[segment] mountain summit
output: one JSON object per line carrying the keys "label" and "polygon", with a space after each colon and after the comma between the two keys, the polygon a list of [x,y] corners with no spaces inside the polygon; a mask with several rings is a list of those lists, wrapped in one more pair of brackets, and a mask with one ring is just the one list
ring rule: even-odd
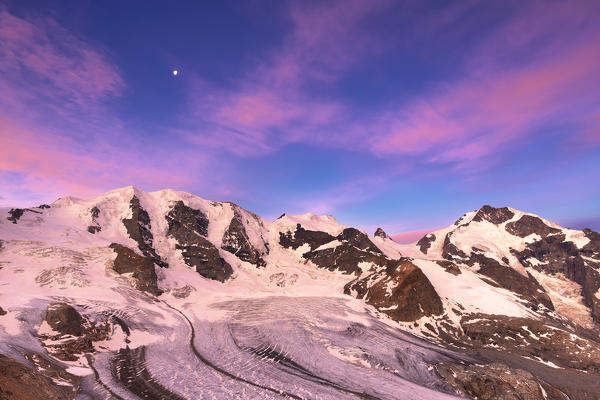
{"label": "mountain summit", "polygon": [[35,382],[43,398],[155,398],[159,399],[234,398],[331,398],[434,399],[446,398],[559,399],[596,399],[600,391],[600,233],[567,229],[533,214],[512,209],[486,206],[464,215],[451,226],[428,234],[413,244],[397,244],[380,228],[374,236],[339,223],[331,216],[285,214],[271,222],[230,202],[216,202],[173,190],[146,192],[130,186],[88,200],[66,197],[40,207],[0,210],[0,344],[0,365],[7,373],[0,377],[0,388],[26,394],[25,382]]}

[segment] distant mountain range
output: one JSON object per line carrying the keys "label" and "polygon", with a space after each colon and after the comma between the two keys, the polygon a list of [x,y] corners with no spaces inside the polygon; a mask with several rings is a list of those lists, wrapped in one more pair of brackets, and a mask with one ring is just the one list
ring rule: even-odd
{"label": "distant mountain range", "polygon": [[373,236],[339,223],[331,216],[284,214],[272,223],[232,203],[208,201],[190,194],[171,190],[145,192],[130,186],[87,200],[66,197],[40,207],[0,210],[0,373],[0,399],[199,399],[203,398],[388,399],[600,399],[600,235],[595,231],[566,229],[541,217],[514,209],[485,206],[461,216],[452,226],[427,234],[413,244],[398,244],[379,228]]}

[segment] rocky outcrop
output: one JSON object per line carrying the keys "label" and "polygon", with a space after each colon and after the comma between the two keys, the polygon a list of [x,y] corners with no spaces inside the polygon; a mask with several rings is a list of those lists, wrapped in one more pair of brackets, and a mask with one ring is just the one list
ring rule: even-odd
{"label": "rocky outcrop", "polygon": [[76,336],[81,336],[83,333],[83,319],[79,313],[71,306],[65,303],[53,303],[48,306],[45,317],[45,321],[49,324],[52,329],[63,334],[68,334]]}
{"label": "rocky outcrop", "polygon": [[[554,310],[553,304],[545,290],[529,272],[525,276],[506,264],[508,260],[504,259],[503,263],[493,258],[486,256],[484,251],[473,246],[469,255],[452,243],[452,236],[453,232],[449,232],[445,238],[442,251],[442,257],[451,262],[464,264],[472,267],[479,266],[477,273],[490,279],[483,279],[490,285],[503,288],[512,291],[522,299],[528,302],[530,308],[536,311],[540,308],[540,304],[549,310]],[[490,218],[496,218],[495,214],[484,214]]]}
{"label": "rocky outcrop", "polygon": [[442,256],[443,258],[451,261],[456,260],[466,260],[468,257],[468,255],[457,247],[454,244],[451,239],[453,232],[448,232],[445,237],[442,249]]}
{"label": "rocky outcrop", "polygon": [[526,237],[532,234],[537,234],[544,238],[552,234],[557,234],[561,232],[560,229],[554,228],[547,225],[538,217],[530,215],[523,215],[519,220],[506,224],[505,231],[522,238]]}
{"label": "rocky outcrop", "polygon": [[60,360],[67,361],[76,361],[82,354],[94,352],[93,342],[106,340],[110,334],[110,325],[106,322],[102,324],[98,324],[81,315],[71,306],[65,303],[53,303],[48,306],[45,317],[45,320],[56,334],[39,334],[38,336],[46,348],[52,356]]}
{"label": "rocky outcrop", "polygon": [[[590,308],[593,318],[600,323],[600,300],[596,295],[600,287],[600,261],[593,261],[596,253],[595,249],[599,242],[594,240],[590,242],[580,250],[572,241],[565,241],[565,233],[546,236],[540,240],[530,243],[521,251],[512,251],[523,265],[551,275],[561,273],[569,279],[582,286],[582,293],[585,304]],[[585,236],[594,238],[597,233],[588,230]]]}
{"label": "rocky outcrop", "polygon": [[554,310],[554,307],[546,291],[528,271],[526,277],[509,266],[503,265],[497,260],[487,257],[475,247],[469,258],[466,262],[469,265],[479,264],[478,273],[492,279],[485,281],[489,284],[509,290],[516,294],[522,299],[529,303],[529,307],[538,312],[540,303],[549,310]]}
{"label": "rocky outcrop", "polygon": [[476,214],[473,218],[472,221],[478,222],[485,221],[491,222],[492,224],[499,225],[513,218],[515,214],[507,207],[499,208],[495,208],[488,205],[485,205],[479,209]]}
{"label": "rocky outcrop", "polygon": [[520,356],[547,363],[551,363],[564,368],[570,368],[595,373],[600,373],[600,345],[598,333],[591,330],[586,330],[578,326],[562,324],[548,320],[537,320],[495,315],[471,314],[462,318],[460,323],[465,335],[461,340],[462,345],[466,345],[475,348],[489,348],[506,353]]}
{"label": "rocky outcrop", "polygon": [[101,227],[97,220],[99,216],[100,211],[98,207],[94,206],[90,211],[90,214],[92,218],[92,224],[88,226],[88,228],[87,229],[89,233],[93,234],[97,233],[101,231]]}
{"label": "rocky outcrop", "polygon": [[148,257],[155,263],[161,267],[168,267],[168,264],[162,260],[153,247],[153,236],[151,232],[151,223],[149,215],[141,206],[138,198],[134,195],[130,202],[130,207],[132,214],[131,218],[122,220],[127,232],[131,239],[138,243],[138,247],[144,256]]}
{"label": "rocky outcrop", "polygon": [[361,250],[347,243],[342,243],[337,246],[315,251],[305,253],[303,257],[309,260],[319,267],[333,271],[337,270],[349,274],[354,274],[358,275],[362,272],[361,263],[368,263],[383,267],[389,260],[384,256],[380,254],[375,254]]}
{"label": "rocky outcrop", "polygon": [[[331,270],[336,270],[348,273],[360,274],[362,270],[360,266],[361,263],[370,263],[379,266],[384,266],[389,260],[383,254],[380,249],[373,244],[367,235],[356,229],[352,228],[346,228],[339,235],[335,237],[323,232],[311,231],[304,230],[299,224],[294,236],[285,238],[286,243],[293,243],[292,248],[296,248],[304,244],[309,244],[311,250],[304,253],[302,257],[311,261],[319,267]],[[320,249],[320,247],[331,243],[330,245]],[[284,237],[280,235],[280,240]]]}
{"label": "rocky outcrop", "polygon": [[429,233],[422,237],[417,243],[417,245],[423,254],[427,254],[428,250],[431,246],[431,242],[432,244],[436,239],[436,238],[435,234],[431,233]]}
{"label": "rocky outcrop", "polygon": [[[45,368],[42,373],[31,367],[21,363],[12,358],[0,354],[0,398],[4,400],[35,400],[46,399],[61,400],[74,399],[76,396],[76,388],[66,379],[59,380],[55,377],[49,376],[50,368]],[[54,382],[52,378],[59,382],[63,383],[62,385]]]}
{"label": "rocky outcrop", "polygon": [[446,260],[437,260],[436,263],[442,267],[448,273],[450,273],[456,276],[460,275],[462,273],[460,269],[456,264]]}
{"label": "rocky outcrop", "polygon": [[365,251],[378,254],[383,254],[380,249],[375,246],[371,241],[366,234],[354,228],[346,228],[335,238],[341,242],[346,243],[359,249]]}
{"label": "rocky outcrop", "polygon": [[298,223],[294,232],[289,231],[284,233],[280,231],[280,245],[286,248],[296,249],[308,243],[311,251],[325,244],[335,240],[335,237],[325,232],[308,230],[305,229]]}
{"label": "rocky outcrop", "polygon": [[40,214],[42,214],[42,212],[31,209],[25,209],[13,208],[7,212],[10,214],[10,217],[7,217],[7,221],[8,220],[14,224],[17,224],[18,220],[22,217],[25,212],[30,212]]}
{"label": "rocky outcrop", "polygon": [[352,295],[366,302],[397,321],[414,321],[424,316],[441,315],[444,311],[442,301],[429,280],[419,268],[406,258],[401,260],[389,260],[385,269],[371,273],[361,278],[356,279],[345,286],[344,293]]}
{"label": "rocky outcrop", "polygon": [[374,234],[374,236],[379,237],[383,239],[391,239],[391,237],[380,227],[378,227]]}
{"label": "rocky outcrop", "polygon": [[113,263],[112,269],[119,274],[131,274],[137,289],[159,296],[163,292],[158,289],[157,282],[157,277],[154,264],[152,259],[139,255],[132,250],[126,247],[116,243],[112,243],[109,247],[114,250],[117,256]]}
{"label": "rocky outcrop", "polygon": [[490,400],[563,400],[567,397],[558,389],[538,379],[528,371],[513,368],[501,363],[495,363],[484,365],[470,365],[448,362],[436,364],[435,370],[443,379],[458,390],[459,394],[475,399]]}
{"label": "rocky outcrop", "polygon": [[5,311],[1,306],[0,309],[0,316],[6,315],[7,313],[6,309]]}
{"label": "rocky outcrop", "polygon": [[219,251],[213,244],[204,237],[207,233],[208,224],[208,220],[202,212],[186,206],[181,202],[177,202],[166,217],[169,225],[167,236],[174,238],[177,242],[176,249],[180,250],[185,264],[194,268],[198,273],[204,277],[222,282],[228,279],[233,273],[232,267],[220,256]]}
{"label": "rocky outcrop", "polygon": [[253,246],[250,240],[243,224],[241,215],[236,211],[228,227],[223,236],[221,248],[233,254],[243,261],[262,267],[266,265],[261,253]]}
{"label": "rocky outcrop", "polygon": [[202,211],[194,209],[185,205],[182,201],[177,201],[166,216],[169,227],[169,234],[177,230],[180,234],[193,235],[200,235],[206,237],[208,234],[209,219],[207,217]]}

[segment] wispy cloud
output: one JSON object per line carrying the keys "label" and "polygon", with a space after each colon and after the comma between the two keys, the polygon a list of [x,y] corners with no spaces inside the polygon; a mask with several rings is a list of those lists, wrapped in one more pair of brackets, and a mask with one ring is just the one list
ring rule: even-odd
{"label": "wispy cloud", "polygon": [[225,193],[219,180],[223,176],[215,172],[198,184],[197,171],[207,168],[209,155],[177,146],[173,141],[163,146],[148,143],[136,129],[126,128],[125,124],[107,103],[125,92],[126,85],[119,69],[103,49],[75,36],[50,17],[21,18],[0,7],[0,174],[3,188],[4,202],[16,203],[31,198],[47,199],[66,194],[89,196],[115,187],[133,184],[150,189],[169,187],[181,188],[194,185],[200,189],[211,188],[210,194]]}

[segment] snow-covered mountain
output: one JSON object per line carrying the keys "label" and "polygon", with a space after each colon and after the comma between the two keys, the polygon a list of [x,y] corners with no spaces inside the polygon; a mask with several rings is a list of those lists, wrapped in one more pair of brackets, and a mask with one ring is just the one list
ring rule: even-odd
{"label": "snow-covered mountain", "polygon": [[215,398],[398,399],[475,398],[490,399],[600,399],[600,235],[590,230],[573,231],[519,210],[486,206],[464,215],[453,226],[428,234],[416,243],[401,246],[380,229],[373,235],[342,225],[330,216],[284,214],[272,223],[234,204],[209,201],[187,193],[168,190],[149,193],[128,186],[88,200],[67,197],[37,208],[0,210],[0,397],[12,399],[46,398],[187,399]]}

